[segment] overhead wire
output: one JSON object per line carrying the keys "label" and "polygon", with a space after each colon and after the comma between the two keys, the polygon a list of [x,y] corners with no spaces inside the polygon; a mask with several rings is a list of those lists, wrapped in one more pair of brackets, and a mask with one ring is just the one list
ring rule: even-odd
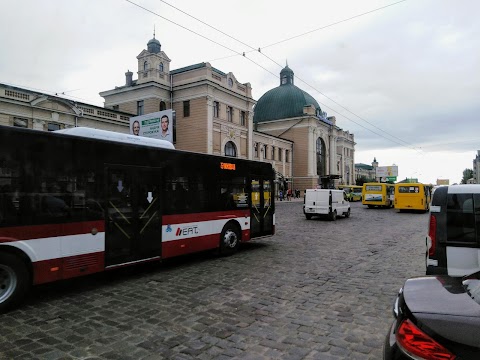
{"label": "overhead wire", "polygon": [[[321,104],[324,106],[359,126],[373,133],[399,145],[419,151],[414,145],[403,140],[378,127],[339,103],[296,75],[297,79],[345,110],[376,129],[386,134],[390,137],[401,141],[402,143],[389,139],[382,135],[362,125],[323,103]],[[161,2],[190,17],[216,31],[232,39],[245,46],[249,47],[253,51],[257,51],[272,62],[282,68],[284,67],[261,51],[262,48],[258,48],[258,50],[254,47],[230,35],[198,18],[171,4],[164,0],[158,0]],[[406,1],[407,0],[401,0],[394,3],[359,14],[313,30],[279,41],[263,47],[263,49],[269,47],[274,46],[287,41],[333,26],[362,16],[369,14]],[[241,55],[266,71],[278,78],[278,76],[245,55],[245,51]],[[226,57],[227,58],[240,55],[237,51],[231,50],[237,54]],[[131,3],[133,3],[129,0],[126,0]]]}

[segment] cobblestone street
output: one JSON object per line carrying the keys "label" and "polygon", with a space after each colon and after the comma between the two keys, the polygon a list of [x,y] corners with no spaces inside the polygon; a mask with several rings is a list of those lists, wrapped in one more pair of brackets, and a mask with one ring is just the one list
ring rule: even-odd
{"label": "cobblestone street", "polygon": [[13,359],[268,359],[381,359],[383,340],[392,321],[392,305],[398,291],[406,278],[424,274],[425,248],[428,214],[400,213],[393,209],[369,209],[360,203],[352,203],[351,218],[340,217],[334,222],[315,218],[308,221],[302,213],[302,201],[276,202],[276,236],[245,244],[237,255],[222,258],[210,253],[190,256],[161,264],[151,264],[34,288],[28,300],[20,308],[0,316],[0,358]]}

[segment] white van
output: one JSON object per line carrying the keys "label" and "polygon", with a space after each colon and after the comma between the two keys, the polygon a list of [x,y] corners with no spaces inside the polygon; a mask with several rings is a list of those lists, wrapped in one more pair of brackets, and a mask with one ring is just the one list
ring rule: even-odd
{"label": "white van", "polygon": [[427,275],[445,274],[457,277],[469,275],[480,270],[480,184],[441,186],[434,191],[430,207],[430,215],[428,233],[426,240],[426,271]]}
{"label": "white van", "polygon": [[330,220],[335,221],[338,215],[344,215],[347,219],[350,215],[350,205],[346,194],[343,190],[323,189],[307,189],[305,192],[303,210],[307,220],[311,219],[314,216],[328,216]]}

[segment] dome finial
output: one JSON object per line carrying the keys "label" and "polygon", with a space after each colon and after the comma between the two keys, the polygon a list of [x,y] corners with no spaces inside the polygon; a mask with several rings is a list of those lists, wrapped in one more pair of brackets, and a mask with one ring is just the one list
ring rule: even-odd
{"label": "dome finial", "polygon": [[288,67],[288,59],[286,59],[286,67]]}
{"label": "dome finial", "polygon": [[155,40],[155,25],[154,23],[154,28],[153,37]]}

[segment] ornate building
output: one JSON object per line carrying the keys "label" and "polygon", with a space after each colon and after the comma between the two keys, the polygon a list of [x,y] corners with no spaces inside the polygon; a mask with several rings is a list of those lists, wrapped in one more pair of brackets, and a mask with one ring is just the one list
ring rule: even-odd
{"label": "ornate building", "polygon": [[129,71],[125,74],[125,84],[100,93],[105,100],[105,107],[140,115],[172,108],[176,113],[176,121],[174,125],[175,147],[179,149],[212,154],[224,155],[270,162],[280,176],[290,177],[292,173],[291,155],[293,147],[291,140],[254,131],[252,111],[255,101],[252,97],[252,88],[250,83],[240,83],[232,72],[225,73],[207,63],[200,63],[174,70],[170,69],[170,59],[161,49],[161,43],[154,37],[147,43],[147,50],[143,50],[137,57],[138,63],[137,80],[132,79],[133,73]]}
{"label": "ornate building", "polygon": [[294,147],[291,156],[293,160],[292,187],[300,189],[314,188],[318,185],[325,187],[341,184],[354,184],[354,149],[355,143],[353,134],[343,130],[337,126],[335,117],[326,117],[316,100],[306,92],[294,85],[294,73],[287,65],[280,73],[280,85],[266,92],[258,101],[254,108],[254,116],[253,120],[257,131],[273,135],[293,141]]}
{"label": "ornate building", "polygon": [[62,98],[58,96],[0,84],[0,124],[26,127],[45,131],[77,126],[83,126],[128,133],[130,117],[170,109],[175,110],[174,141],[176,149],[212,154],[224,155],[272,163],[282,186],[287,179],[290,187],[303,190],[321,185],[354,184],[354,135],[336,126],[334,117],[327,118],[314,98],[294,85],[294,72],[287,66],[280,72],[281,84],[263,95],[257,102],[252,98],[251,84],[239,82],[231,71],[227,73],[213,67],[208,63],[200,63],[177,69],[171,69],[171,60],[162,49],[160,43],[154,36],[138,56],[137,80],[133,79],[133,72],[126,71],[124,84],[99,93],[105,100],[103,108]]}
{"label": "ornate building", "polygon": [[371,165],[361,163],[355,164],[355,180],[364,179],[368,181],[377,181],[376,174],[376,168],[378,167],[378,163],[376,159],[375,157]]}

